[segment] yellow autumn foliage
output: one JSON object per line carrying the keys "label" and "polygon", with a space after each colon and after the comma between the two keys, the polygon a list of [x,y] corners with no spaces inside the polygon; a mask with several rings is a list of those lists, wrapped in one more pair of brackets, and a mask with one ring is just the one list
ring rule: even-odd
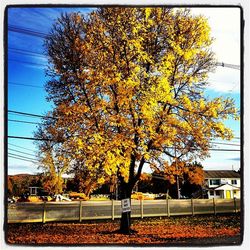
{"label": "yellow autumn foliage", "polygon": [[[211,139],[218,137],[230,139],[233,133],[223,125],[223,121],[231,117],[237,118],[237,111],[234,106],[233,100],[221,98],[210,99],[203,95],[208,73],[215,67],[214,55],[210,47],[212,40],[207,19],[202,16],[194,16],[186,9],[158,7],[150,8],[110,8],[104,7],[95,10],[84,18],[77,14],[70,14],[60,17],[59,28],[54,27],[54,32],[47,39],[45,43],[52,66],[52,73],[57,77],[52,81],[48,83],[48,96],[55,104],[54,113],[57,118],[50,123],[45,123],[43,129],[62,144],[57,148],[65,151],[72,160],[72,165],[80,164],[80,167],[88,169],[102,183],[104,175],[118,175],[120,180],[133,186],[139,177],[146,162],[155,166],[156,162],[164,162],[165,156],[174,157],[174,147],[178,155],[188,160],[197,157],[204,158],[208,156],[208,150]],[[71,40],[65,38],[72,33]]]}

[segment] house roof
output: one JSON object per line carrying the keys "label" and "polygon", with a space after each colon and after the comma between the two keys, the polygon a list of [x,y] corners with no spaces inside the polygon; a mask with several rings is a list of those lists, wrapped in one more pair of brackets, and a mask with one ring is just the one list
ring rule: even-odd
{"label": "house roof", "polygon": [[234,186],[229,184],[224,184],[214,189],[215,190],[240,190],[240,188]]}
{"label": "house roof", "polygon": [[206,170],[204,171],[205,175],[205,179],[214,178],[240,178],[240,174],[238,172],[231,170]]}

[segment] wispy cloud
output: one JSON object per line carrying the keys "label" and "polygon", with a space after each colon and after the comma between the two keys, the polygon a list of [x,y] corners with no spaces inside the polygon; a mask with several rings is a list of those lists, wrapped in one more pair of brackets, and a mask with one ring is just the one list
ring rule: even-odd
{"label": "wispy cloud", "polygon": [[36,8],[10,8],[9,11],[9,18],[8,20],[9,24],[13,24],[17,26],[21,24],[23,25],[23,20],[25,20],[25,27],[28,28],[38,30],[42,32],[48,33],[51,28],[52,23],[62,14],[60,13],[71,12],[79,12],[83,14],[89,12],[94,9],[88,8],[83,8],[85,7],[79,8],[58,8],[60,7],[54,8],[43,8],[40,7]]}
{"label": "wispy cloud", "polygon": [[[55,21],[62,13],[69,12],[77,12],[84,13],[92,11],[88,8],[33,8],[17,8],[13,7],[8,9],[8,25],[14,27],[16,31],[9,31],[8,40],[8,47],[17,49],[15,51],[11,51],[9,58],[13,63],[14,59],[26,67],[35,69],[44,70],[47,64],[47,58],[40,55],[32,55],[33,52],[37,53],[42,54],[44,50],[43,43],[44,45],[44,39],[38,36],[33,32],[38,32],[47,35],[52,27],[52,25]],[[21,30],[31,31],[27,33]],[[27,53],[29,51],[32,53]]]}
{"label": "wispy cloud", "polygon": [[232,164],[225,162],[211,161],[213,162],[203,162],[202,165],[203,165],[205,170],[232,170],[232,169],[236,170],[240,169],[240,163],[238,162],[233,162]]}
{"label": "wispy cloud", "polygon": [[209,74],[209,75],[208,84],[209,82],[208,88],[214,91],[226,93],[240,93],[240,72],[239,70],[217,67],[216,72],[212,73]]}
{"label": "wispy cloud", "polygon": [[[241,57],[240,48],[240,9],[236,7],[232,8],[218,7],[214,8],[193,8],[192,12],[196,15],[200,14],[205,16],[208,20],[209,24],[211,28],[211,35],[214,39],[212,46],[212,50],[215,54],[216,60],[219,62],[223,62],[229,64],[240,65],[240,55]],[[240,93],[240,71],[235,69],[227,68],[217,67],[216,72],[210,74],[209,79],[210,84],[208,88],[214,91],[225,93]]]}
{"label": "wispy cloud", "polygon": [[29,163],[26,163],[22,164],[10,164],[8,167],[8,173],[9,175],[22,174],[34,174],[40,172],[41,172],[37,167],[37,166],[33,164],[31,166]]}
{"label": "wispy cloud", "polygon": [[240,161],[240,157],[237,157],[233,158],[229,158],[226,160],[236,161]]}

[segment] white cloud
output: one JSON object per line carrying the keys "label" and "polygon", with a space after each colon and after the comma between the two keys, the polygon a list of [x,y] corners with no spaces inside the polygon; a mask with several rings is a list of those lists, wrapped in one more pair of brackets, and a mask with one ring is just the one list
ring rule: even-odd
{"label": "white cloud", "polygon": [[227,161],[222,162],[216,161],[212,161],[214,162],[202,162],[202,164],[204,168],[204,170],[233,170],[238,171],[240,168],[240,161],[231,161],[225,162]]}
{"label": "white cloud", "polygon": [[[228,170],[233,170],[231,169],[238,170],[240,167],[240,152],[238,151],[233,151],[229,152],[225,151],[212,151],[210,157],[201,162],[204,167],[204,169],[209,170],[213,170],[218,169],[223,170],[221,169]],[[240,148],[235,146],[233,146],[235,147],[223,145],[223,147],[216,147],[219,148],[230,149],[234,149],[236,150]]]}
{"label": "white cloud", "polygon": [[38,170],[37,166],[26,164],[28,163],[23,163],[25,164],[20,165],[22,164],[9,164],[8,169],[8,175],[25,174],[35,174],[39,172],[42,172]]}
{"label": "white cloud", "polygon": [[[229,64],[240,65],[240,59],[241,55],[240,50],[240,9],[236,7],[232,8],[207,8],[193,8],[192,11],[193,14],[197,15],[201,14],[208,18],[208,21],[211,28],[211,35],[214,39],[212,49],[218,62],[221,62]],[[215,91],[221,92],[238,93],[240,92],[240,71],[234,69],[217,67],[216,72],[210,74],[209,79],[210,84],[209,88]]]}
{"label": "white cloud", "polygon": [[209,81],[208,89],[210,89],[217,92],[229,93],[240,93],[240,72],[239,70],[231,69],[227,68],[217,67],[216,72],[212,73],[209,74],[208,83]]}

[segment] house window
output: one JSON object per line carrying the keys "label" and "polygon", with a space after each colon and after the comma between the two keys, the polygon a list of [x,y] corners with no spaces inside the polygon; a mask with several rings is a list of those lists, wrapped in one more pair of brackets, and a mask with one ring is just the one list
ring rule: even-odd
{"label": "house window", "polygon": [[214,196],[214,191],[211,190],[210,193],[211,196]]}
{"label": "house window", "polygon": [[237,185],[237,180],[233,179],[235,180],[231,180],[231,184],[233,185]]}
{"label": "house window", "polygon": [[211,179],[210,181],[210,185],[220,185],[221,183],[220,179]]}
{"label": "house window", "polygon": [[215,193],[216,196],[220,196],[220,191],[216,190]]}

